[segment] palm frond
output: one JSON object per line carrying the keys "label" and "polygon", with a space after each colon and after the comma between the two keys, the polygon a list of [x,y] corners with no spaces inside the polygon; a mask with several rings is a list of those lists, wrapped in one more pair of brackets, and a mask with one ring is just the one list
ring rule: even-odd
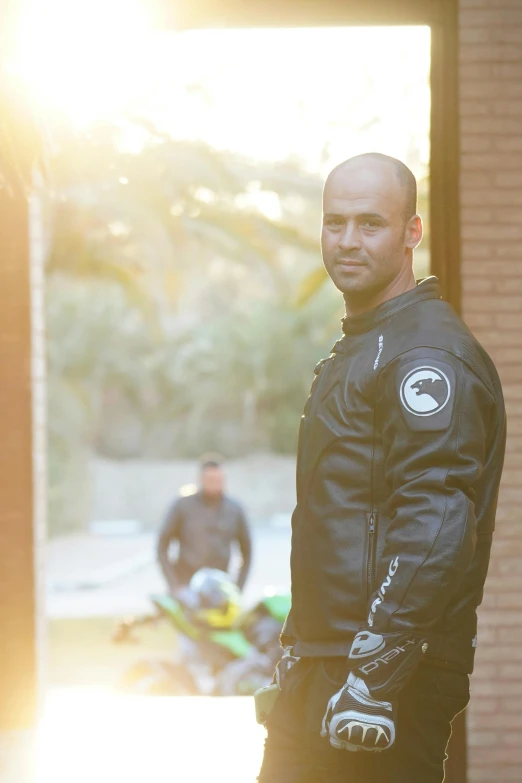
{"label": "palm frond", "polygon": [[322,266],[315,269],[303,278],[299,286],[295,299],[295,304],[299,307],[301,307],[307,303],[311,298],[315,296],[322,287],[327,279],[327,274],[325,268]]}
{"label": "palm frond", "polygon": [[156,323],[154,310],[146,289],[138,274],[134,270],[127,268],[110,256],[99,254],[95,248],[83,246],[74,253],[66,252],[52,252],[47,264],[47,274],[60,273],[77,278],[104,280],[118,283],[124,290],[130,304],[140,310],[151,323]]}

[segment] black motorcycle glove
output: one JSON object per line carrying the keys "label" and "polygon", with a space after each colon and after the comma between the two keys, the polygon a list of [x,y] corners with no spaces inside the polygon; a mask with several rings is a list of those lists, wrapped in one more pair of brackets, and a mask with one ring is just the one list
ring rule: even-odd
{"label": "black motorcycle glove", "polygon": [[283,654],[276,666],[273,681],[276,683],[280,690],[282,690],[284,682],[291,668],[299,661],[299,657],[293,655],[293,647],[284,647]]}
{"label": "black motorcycle glove", "polygon": [[375,752],[386,750],[392,746],[395,740],[394,701],[415,669],[422,655],[427,649],[427,643],[417,634],[377,634],[367,631],[361,631],[356,636],[349,654],[349,660],[353,667],[348,676],[347,683],[329,701],[323,721],[321,736],[328,736],[331,745],[336,748],[352,751],[362,750]]}

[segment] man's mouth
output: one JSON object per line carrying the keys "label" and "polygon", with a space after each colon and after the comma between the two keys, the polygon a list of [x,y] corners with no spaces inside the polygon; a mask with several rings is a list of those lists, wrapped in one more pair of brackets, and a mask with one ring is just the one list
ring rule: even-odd
{"label": "man's mouth", "polygon": [[365,262],[347,258],[348,259],[338,259],[335,263],[343,267],[349,268],[353,268],[365,266]]}

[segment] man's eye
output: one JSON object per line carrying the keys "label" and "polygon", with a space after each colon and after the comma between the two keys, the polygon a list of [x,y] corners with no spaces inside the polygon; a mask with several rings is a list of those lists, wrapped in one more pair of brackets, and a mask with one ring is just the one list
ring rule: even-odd
{"label": "man's eye", "polygon": [[371,220],[367,220],[362,224],[366,227],[372,228],[376,228],[380,225],[378,221],[369,219]]}

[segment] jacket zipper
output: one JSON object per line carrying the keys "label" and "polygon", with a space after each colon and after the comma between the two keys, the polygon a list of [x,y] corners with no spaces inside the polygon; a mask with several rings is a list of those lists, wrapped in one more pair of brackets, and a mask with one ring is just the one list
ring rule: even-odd
{"label": "jacket zipper", "polygon": [[373,580],[374,558],[375,541],[376,513],[374,510],[374,470],[375,450],[376,430],[376,410],[374,405],[373,420],[372,447],[371,450],[370,476],[370,506],[371,510],[369,518],[368,552],[367,567],[367,591],[369,599],[373,593]]}
{"label": "jacket zipper", "polygon": [[367,595],[369,599],[373,592],[372,584],[373,586],[373,570],[374,548],[375,524],[375,513],[371,512],[369,519],[368,547],[367,560]]}

